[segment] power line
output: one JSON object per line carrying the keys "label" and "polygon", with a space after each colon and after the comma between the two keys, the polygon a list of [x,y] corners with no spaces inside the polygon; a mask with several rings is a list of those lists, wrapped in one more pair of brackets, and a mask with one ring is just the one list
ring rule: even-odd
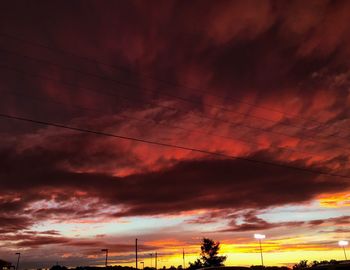
{"label": "power line", "polygon": [[[156,122],[157,121],[146,119],[142,119],[135,117],[128,116],[121,114],[117,114],[117,116],[123,119],[139,121],[140,122],[150,122],[155,125],[168,127],[185,131],[190,132],[196,133],[208,136],[220,138],[232,141],[232,142],[237,141],[242,142],[246,144],[255,146],[262,147],[262,145],[242,138],[237,138],[228,136],[220,135],[203,131],[198,129],[190,129],[179,126]],[[8,93],[6,94],[14,95],[18,97],[25,97],[36,100],[40,100],[51,103],[70,107],[75,110],[84,111],[91,111],[104,114],[111,113],[103,110],[85,107],[69,104],[46,98],[33,96],[33,95],[24,94],[20,92],[16,91],[2,91]],[[280,150],[281,150],[310,155],[318,154],[320,153],[299,150],[286,147],[271,147]]]}
{"label": "power line", "polygon": [[171,148],[173,148],[190,151],[221,157],[240,160],[249,162],[253,163],[285,168],[295,170],[306,172],[318,175],[324,175],[343,178],[350,179],[350,176],[317,170],[313,170],[306,168],[292,166],[284,164],[276,163],[268,161],[257,160],[249,158],[230,155],[218,152],[214,152],[206,150],[183,146],[175,144],[165,143],[160,142],[153,140],[149,140],[121,135],[88,129],[67,125],[46,121],[38,120],[30,118],[0,113],[0,117],[15,120],[32,123],[40,125],[50,126],[79,132],[93,134],[101,136],[111,137],[126,140],[135,141],[140,143],[144,143],[154,145]]}
{"label": "power line", "polygon": [[[248,114],[230,110],[222,107],[200,102],[193,100],[181,97],[166,93],[162,93],[163,91],[156,90],[146,87],[142,87],[126,82],[121,81],[113,78],[103,76],[78,69],[55,63],[45,59],[41,59],[16,52],[6,49],[0,48],[0,51],[22,57],[30,59],[37,62],[41,62],[75,72],[82,74],[85,76],[89,76],[97,78],[102,80],[107,81],[113,82],[121,85],[147,91],[148,92],[159,94],[160,93],[165,96],[182,101],[183,102],[191,103],[202,106],[203,105],[213,108],[237,114],[242,116],[249,117],[270,122],[279,125],[303,129],[307,131],[305,127],[295,126],[289,124],[283,123],[263,117],[255,116]],[[330,133],[329,137],[336,137],[342,139],[346,139],[348,138],[339,136]],[[289,135],[279,132],[280,135],[290,136]],[[306,136],[305,137],[311,138],[316,141],[314,137]],[[326,139],[321,137],[318,139]],[[214,120],[219,120],[218,118]],[[323,142],[317,141],[319,143]],[[251,126],[247,126],[248,128]]]}
{"label": "power line", "polygon": [[[29,76],[41,78],[63,84],[68,86],[95,92],[96,93],[121,98],[128,100],[135,100],[143,104],[148,104],[166,109],[184,113],[189,113],[189,111],[157,103],[158,102],[145,102],[142,100],[135,98],[131,98],[127,96],[124,96],[118,93],[117,94],[109,92],[101,91],[98,89],[93,88],[84,86],[79,86],[62,80],[54,79],[50,77],[45,76],[31,73],[26,71],[6,65],[1,65],[0,63],[0,68],[4,68],[13,70],[16,72],[28,75]],[[262,132],[275,134],[281,136],[285,136],[291,138],[296,138],[300,140],[303,140],[315,143],[319,143],[321,144],[344,149],[350,149],[349,147],[340,146],[317,140],[311,138],[311,139],[307,136],[302,136],[302,137],[272,130],[269,130],[265,128],[256,127],[243,123],[236,123],[224,119],[212,117],[204,115],[200,115],[199,118],[204,118],[209,120],[216,121],[228,124],[231,127],[237,128],[239,126],[248,128],[254,130],[262,131]]]}
{"label": "power line", "polygon": [[[147,75],[148,74],[141,73],[142,76],[152,80],[167,84],[174,87],[179,88],[183,88],[195,92],[199,92],[215,97],[219,98],[223,100],[229,100],[233,101],[237,103],[249,105],[249,106],[262,109],[268,111],[274,112],[283,115],[317,123],[319,125],[323,125],[327,123],[314,119],[311,119],[302,117],[298,115],[284,112],[277,109],[258,105],[230,97],[225,97],[218,95],[214,94],[210,91],[197,88],[177,83],[167,81]],[[113,69],[120,70],[127,73],[133,74],[140,75],[140,74],[120,65],[110,64],[100,60],[92,58],[65,50],[61,48],[49,46],[38,42],[25,39],[17,36],[2,32],[0,32],[0,36],[3,36],[19,42],[30,44],[30,45],[47,49],[51,51],[54,51],[71,56],[82,59],[94,64],[99,64]]]}

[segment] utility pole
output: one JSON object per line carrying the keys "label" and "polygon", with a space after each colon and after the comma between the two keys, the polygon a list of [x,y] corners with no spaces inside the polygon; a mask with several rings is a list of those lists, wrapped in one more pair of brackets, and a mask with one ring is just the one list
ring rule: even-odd
{"label": "utility pole", "polygon": [[183,248],[183,269],[185,269],[185,252]]}
{"label": "utility pole", "polygon": [[151,268],[153,268],[153,253],[150,253],[151,259]]}
{"label": "utility pole", "polygon": [[15,255],[19,255],[18,256],[16,267],[16,270],[18,270],[20,258],[21,253],[17,252],[19,253],[15,253]]}
{"label": "utility pole", "polygon": [[157,270],[157,252],[155,252],[155,269]]}
{"label": "utility pole", "polygon": [[136,269],[138,269],[138,240],[136,237],[135,242],[135,248],[136,262]]}
{"label": "utility pole", "polygon": [[108,249],[101,249],[101,251],[106,253],[105,262],[105,267],[109,266],[108,265]]}

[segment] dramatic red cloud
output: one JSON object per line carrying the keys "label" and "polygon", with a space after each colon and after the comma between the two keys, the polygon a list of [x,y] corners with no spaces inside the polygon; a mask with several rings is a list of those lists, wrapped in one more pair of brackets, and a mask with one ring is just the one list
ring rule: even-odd
{"label": "dramatic red cloud", "polygon": [[[149,141],[218,153],[221,157],[198,152],[78,132],[0,118],[0,227],[1,239],[15,247],[35,249],[45,245],[66,246],[111,246],[102,237],[74,239],[54,230],[37,232],[35,226],[49,221],[57,223],[72,222],[90,224],[125,218],[189,216],[184,226],[209,225],[224,219],[219,234],[290,228],[331,227],[334,232],[346,231],[342,226],[349,223],[348,215],[276,223],[259,217],[261,211],[319,200],[321,205],[336,209],[348,206],[350,185],[349,156],[350,55],[349,2],[343,1],[218,1],[127,1],[44,2],[3,3],[0,19],[0,113],[46,121]],[[166,238],[152,239],[146,250],[162,245],[180,245],[190,240]],[[126,253],[132,250],[131,246],[120,244],[119,249]],[[72,249],[63,256],[77,258]],[[90,256],[96,256],[91,250],[83,250]],[[317,244],[305,245],[305,249],[314,248]],[[122,260],[131,260],[127,254]]]}

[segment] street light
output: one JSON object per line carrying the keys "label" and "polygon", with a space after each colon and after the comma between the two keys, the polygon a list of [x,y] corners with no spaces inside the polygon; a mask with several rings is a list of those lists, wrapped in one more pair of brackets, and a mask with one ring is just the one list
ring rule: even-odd
{"label": "street light", "polygon": [[105,263],[105,267],[107,267],[108,263],[108,249],[101,249],[101,251],[106,253]]}
{"label": "street light", "polygon": [[18,270],[20,258],[20,254],[22,253],[17,252],[19,253],[15,253],[15,255],[18,255],[17,263],[16,268],[16,270]]}
{"label": "street light", "polygon": [[262,234],[254,234],[254,238],[259,240],[260,250],[261,258],[261,262],[263,268],[264,265],[263,260],[263,256],[262,249],[261,240],[266,238],[266,236]]}
{"label": "street light", "polygon": [[142,263],[142,269],[144,269],[144,262],[140,262],[141,265]]}
{"label": "street light", "polygon": [[347,254],[346,256],[345,246],[346,246],[350,243],[348,241],[342,240],[338,242],[339,246],[343,248],[345,259],[346,261],[347,259]]}

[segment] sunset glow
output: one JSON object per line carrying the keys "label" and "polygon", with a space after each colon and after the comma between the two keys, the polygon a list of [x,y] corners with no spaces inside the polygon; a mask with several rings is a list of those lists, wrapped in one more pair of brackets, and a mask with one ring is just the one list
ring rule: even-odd
{"label": "sunset glow", "polygon": [[183,265],[187,267],[199,257],[201,242],[204,236],[221,243],[220,254],[227,256],[226,266],[243,266],[260,265],[262,252],[265,266],[291,266],[300,261],[344,260],[350,239],[350,27],[350,1],[276,1],[272,0],[164,1],[77,1],[4,2],[0,12],[0,136],[0,259],[15,264],[20,253],[20,268],[15,270],[49,268],[57,263],[70,267],[85,266],[105,266],[105,256],[108,249],[108,265],[122,265],[135,266],[135,239],[138,238],[138,257],[145,267],[154,266],[154,255],[157,251],[158,268]]}

